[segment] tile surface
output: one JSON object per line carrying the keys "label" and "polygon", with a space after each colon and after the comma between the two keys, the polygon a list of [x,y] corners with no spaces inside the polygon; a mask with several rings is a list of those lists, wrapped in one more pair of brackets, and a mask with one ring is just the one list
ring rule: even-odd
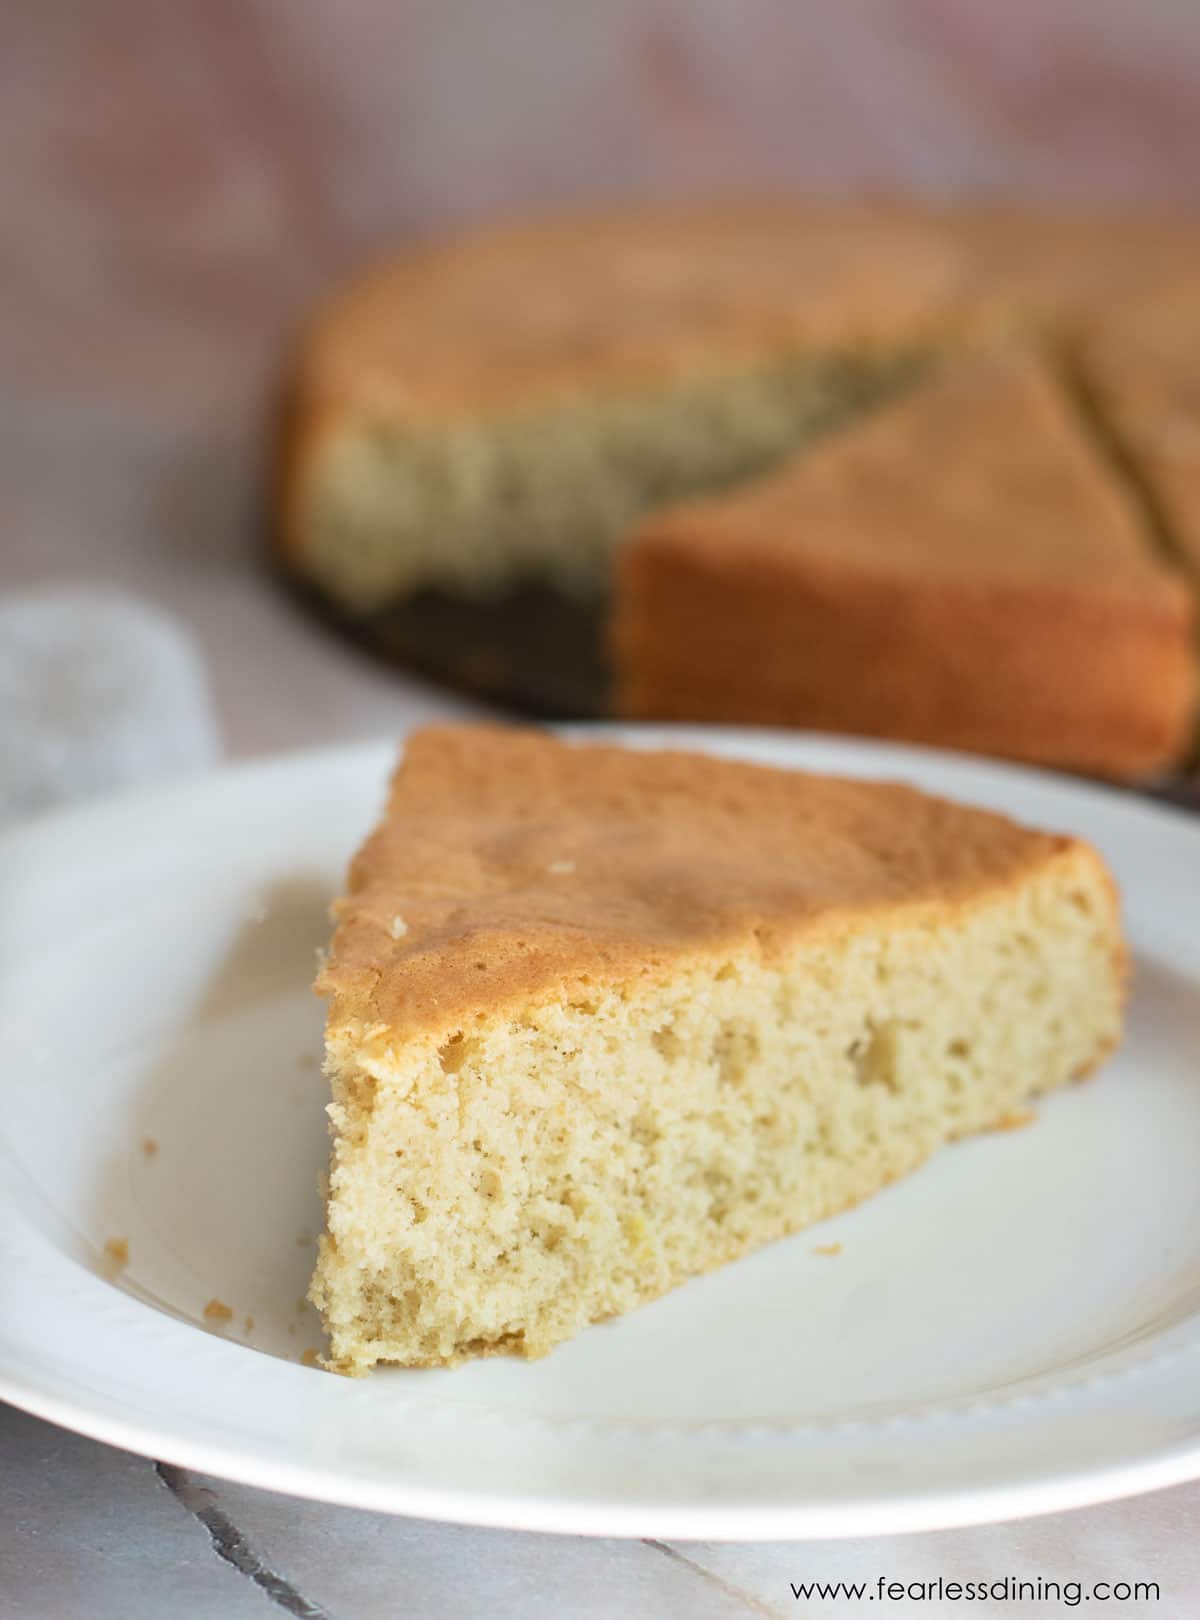
{"label": "tile surface", "polygon": [[206,1620],[267,1620],[273,1610],[265,1597],[230,1566],[214,1556],[207,1532],[165,1487],[150,1462],[95,1444],[0,1405],[0,1615],[5,1620],[67,1620],[178,1613]]}

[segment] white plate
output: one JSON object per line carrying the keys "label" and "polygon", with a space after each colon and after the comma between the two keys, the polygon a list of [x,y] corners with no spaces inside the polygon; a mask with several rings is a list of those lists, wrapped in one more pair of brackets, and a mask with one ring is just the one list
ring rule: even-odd
{"label": "white plate", "polygon": [[[687,1538],[856,1535],[957,1524],[1068,1507],[1200,1475],[1200,822],[1117,793],[981,762],[846,741],[686,731],[687,745],[847,774],[893,776],[1092,838],[1113,862],[1124,888],[1137,969],[1128,1045],[1094,1082],[1048,1100],[1033,1128],[962,1144],[859,1209],[696,1282],[624,1320],[591,1329],[538,1364],[493,1359],[449,1372],[382,1371],[366,1381],[340,1380],[300,1362],[322,1342],[304,1294],[320,1212],[314,1184],[325,1157],[319,1006],[307,988],[348,854],[376,815],[392,749],[358,748],[239,768],[183,789],[40,822],[0,839],[0,1396],[52,1420],[128,1448],[265,1487],[396,1512],[512,1527]],[[129,1263],[114,1276],[106,1240],[127,1242]],[[228,1325],[203,1320],[212,1299],[234,1308]]]}

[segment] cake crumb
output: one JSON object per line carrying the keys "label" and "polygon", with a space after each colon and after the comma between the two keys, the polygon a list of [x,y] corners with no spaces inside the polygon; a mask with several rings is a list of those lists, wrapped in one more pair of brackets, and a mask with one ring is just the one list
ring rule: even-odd
{"label": "cake crumb", "polygon": [[130,1256],[128,1240],[120,1237],[110,1237],[104,1243],[103,1254],[110,1267],[115,1270],[120,1270],[128,1265]]}
{"label": "cake crumb", "polygon": [[401,915],[397,914],[392,917],[389,926],[389,932],[393,940],[399,940],[408,933],[408,924]]}
{"label": "cake crumb", "polygon": [[1014,1131],[1025,1128],[1034,1122],[1037,1116],[1034,1109],[1023,1108],[1014,1110],[1002,1116],[988,1128],[993,1131],[1000,1132]]}
{"label": "cake crumb", "polygon": [[318,1350],[309,1348],[304,1350],[301,1355],[300,1360],[302,1365],[315,1368],[320,1367],[320,1359]]}
{"label": "cake crumb", "polygon": [[152,1159],[156,1157],[159,1151],[159,1143],[153,1136],[144,1136],[141,1141],[141,1152],[146,1159]]}
{"label": "cake crumb", "polygon": [[547,868],[547,872],[552,875],[569,875],[575,872],[575,862],[572,860],[559,860],[550,864]]}
{"label": "cake crumb", "polygon": [[304,1314],[309,1309],[309,1303],[306,1297],[300,1297],[296,1300],[295,1307],[295,1313],[299,1316]]}
{"label": "cake crumb", "polygon": [[203,1317],[207,1321],[224,1325],[232,1320],[234,1315],[233,1309],[218,1298],[214,1296],[205,1305],[203,1311]]}
{"label": "cake crumb", "polygon": [[827,1257],[835,1257],[840,1255],[843,1251],[843,1245],[839,1242],[835,1242],[828,1244],[815,1246],[812,1252],[816,1255]]}
{"label": "cake crumb", "polygon": [[252,1315],[246,1314],[244,1321],[243,1333],[248,1337],[254,1330],[255,1324],[255,1320]]}

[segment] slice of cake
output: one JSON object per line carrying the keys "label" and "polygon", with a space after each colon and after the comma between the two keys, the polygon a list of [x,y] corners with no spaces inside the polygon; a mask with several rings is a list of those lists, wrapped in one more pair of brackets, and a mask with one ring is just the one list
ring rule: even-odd
{"label": "slice of cake", "polygon": [[380,1361],[427,1366],[500,1350],[537,1356],[593,1321],[632,1309],[688,1278],[855,1203],[917,1166],[942,1142],[1010,1119],[1031,1097],[1088,1072],[1120,1039],[1125,965],[1114,884],[1092,848],[892,784],[846,781],[674,753],[564,743],[538,733],[467,727],[421,731],[408,742],[383,821],[355,860],[319,991],[328,998],[327,1066],[333,1089],[328,1223],[311,1295],[325,1317],[334,1368],[361,1373]]}
{"label": "slice of cake", "polygon": [[1157,553],[1129,493],[1091,442],[1065,394],[1039,360],[1019,353],[963,362],[744,491],[653,513],[634,534],[620,556],[613,635],[620,709],[628,715],[804,726],[921,741],[1118,776],[1146,773],[1176,760],[1185,749],[1195,702],[1192,599],[1184,582]]}

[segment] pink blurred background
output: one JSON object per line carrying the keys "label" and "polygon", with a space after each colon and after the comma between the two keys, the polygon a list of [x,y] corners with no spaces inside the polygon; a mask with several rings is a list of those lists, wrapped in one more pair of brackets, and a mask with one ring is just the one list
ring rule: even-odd
{"label": "pink blurred background", "polygon": [[129,584],[187,616],[211,656],[223,719],[234,752],[382,729],[390,717],[390,677],[331,644],[269,590],[246,591],[247,557],[254,555],[260,422],[286,335],[306,302],[360,255],[412,233],[511,207],[755,185],[962,197],[999,194],[1050,202],[1200,208],[1200,7],[1191,0],[458,0],[42,0],[28,7],[11,0],[0,8],[0,496],[0,586],[80,575]]}

